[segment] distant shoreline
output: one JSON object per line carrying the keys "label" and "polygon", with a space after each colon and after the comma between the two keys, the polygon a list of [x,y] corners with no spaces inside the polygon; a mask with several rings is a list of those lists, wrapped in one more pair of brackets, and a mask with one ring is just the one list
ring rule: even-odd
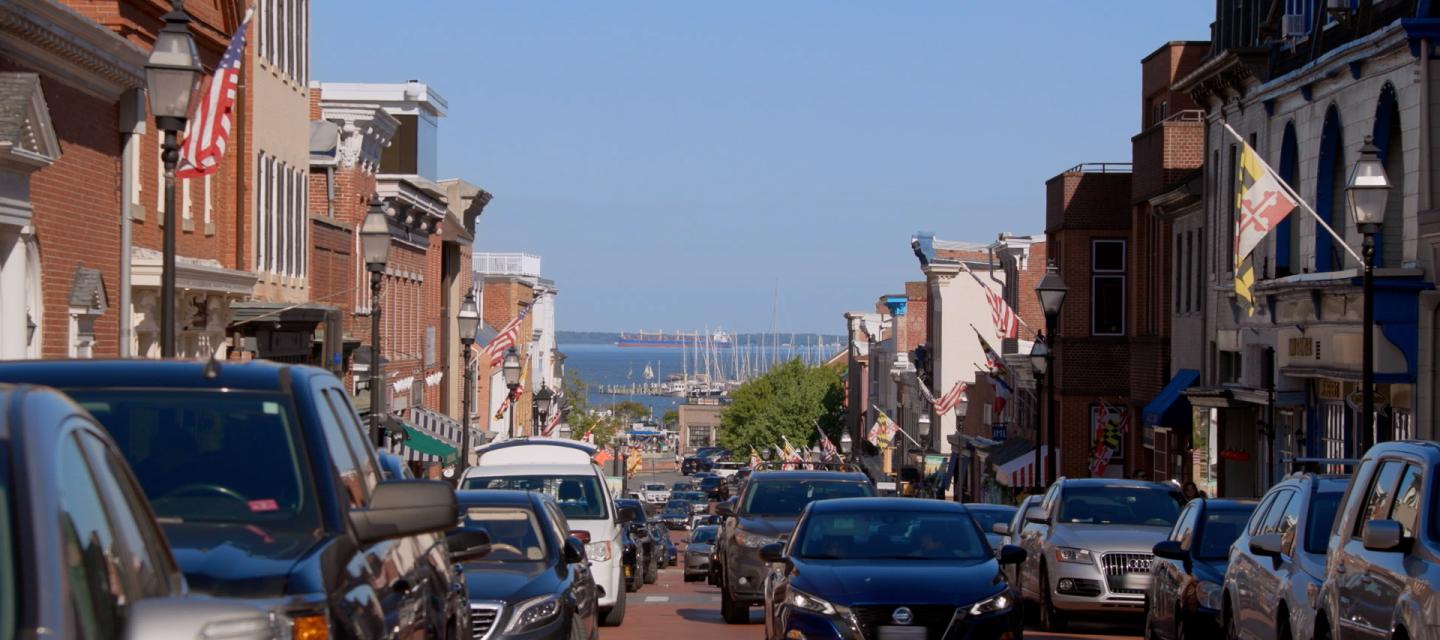
{"label": "distant shoreline", "polygon": [[[620,334],[616,332],[605,332],[571,331],[560,330],[555,333],[557,343],[577,345],[586,344],[608,344],[613,345],[618,339]],[[826,334],[804,333],[794,333],[794,339],[797,344],[809,344],[821,338],[828,342],[838,342],[844,340],[843,336]],[[768,343],[771,339],[770,334],[756,333],[745,333],[733,336],[736,344],[755,344]],[[778,337],[779,342],[783,344],[791,341],[791,333],[780,333]]]}

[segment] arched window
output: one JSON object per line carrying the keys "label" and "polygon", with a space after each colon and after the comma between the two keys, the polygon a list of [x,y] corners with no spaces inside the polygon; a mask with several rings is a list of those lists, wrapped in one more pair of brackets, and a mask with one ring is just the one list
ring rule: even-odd
{"label": "arched window", "polygon": [[[1291,275],[1300,271],[1300,246],[1299,232],[1300,226],[1297,219],[1305,214],[1297,210],[1292,212],[1276,226],[1276,242],[1275,257],[1276,277],[1282,277]],[[1298,190],[1298,144],[1294,124],[1292,120],[1285,125],[1278,168],[1279,177],[1293,189]]]}
{"label": "arched window", "polygon": [[1393,85],[1387,83],[1382,89],[1377,105],[1373,136],[1373,142],[1377,147],[1391,186],[1381,232],[1376,238],[1374,265],[1378,267],[1399,267],[1403,261],[1405,170],[1399,109]]}
{"label": "arched window", "polygon": [[[1315,204],[1316,214],[1344,237],[1346,209],[1344,199],[1344,186],[1346,175],[1344,160],[1342,134],[1338,110],[1333,104],[1326,112],[1321,139],[1317,173]],[[1342,250],[1331,235],[1317,225],[1314,236],[1315,250],[1314,260],[1316,272],[1329,272],[1343,267]]]}

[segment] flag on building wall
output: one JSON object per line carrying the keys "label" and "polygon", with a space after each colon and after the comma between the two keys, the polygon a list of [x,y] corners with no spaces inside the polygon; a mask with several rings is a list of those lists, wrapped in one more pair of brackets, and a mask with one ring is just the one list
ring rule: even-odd
{"label": "flag on building wall", "polygon": [[1255,311],[1254,295],[1252,289],[1255,281],[1254,264],[1253,256],[1247,256],[1236,268],[1234,274],[1234,291],[1237,302],[1248,315],[1254,315]]}
{"label": "flag on building wall", "polygon": [[1115,407],[1101,399],[1096,414],[1094,429],[1094,438],[1095,444],[1090,470],[1092,477],[1099,477],[1104,475],[1110,461],[1119,450],[1121,443],[1121,435],[1129,430],[1129,410],[1125,407]]}
{"label": "flag on building wall", "polygon": [[181,139],[180,155],[175,174],[179,179],[201,177],[217,172],[224,155],[231,127],[230,113],[236,98],[248,26],[252,11],[247,10],[231,39],[207,87],[200,95],[200,101],[193,107]]}
{"label": "flag on building wall", "polygon": [[1020,322],[1018,316],[1010,305],[1004,300],[1002,292],[998,292],[986,283],[965,264],[961,262],[961,267],[973,278],[983,291],[992,314],[992,320],[997,338],[1003,340],[1017,337]]}
{"label": "flag on building wall", "polygon": [[521,324],[531,310],[532,306],[524,306],[515,318],[505,325],[489,343],[484,347],[483,354],[488,356],[491,368],[500,365],[503,361],[505,353],[509,348],[516,345]]}
{"label": "flag on building wall", "polygon": [[938,416],[942,416],[954,409],[964,397],[969,387],[962,381],[957,381],[945,395],[938,399],[934,397],[926,385],[919,385],[920,392],[925,399],[932,407]]}
{"label": "flag on building wall", "polygon": [[875,407],[876,419],[868,435],[868,440],[871,444],[880,449],[886,449],[890,448],[894,435],[898,428],[881,409]]}
{"label": "flag on building wall", "polygon": [[991,346],[979,331],[972,326],[975,331],[985,356],[987,362],[987,366],[991,369],[991,374],[1000,377],[1009,377],[1009,372],[1000,355]]}
{"label": "flag on building wall", "polygon": [[1236,269],[1251,253],[1267,235],[1297,207],[1297,199],[1291,196],[1290,190],[1249,144],[1241,139],[1242,148],[1236,168],[1236,210],[1238,218],[1235,230],[1234,251]]}
{"label": "flag on building wall", "polygon": [[1004,408],[1013,394],[1013,390],[1010,386],[1003,378],[996,376],[992,376],[992,381],[994,388],[994,393],[993,410],[995,419],[998,422]]}

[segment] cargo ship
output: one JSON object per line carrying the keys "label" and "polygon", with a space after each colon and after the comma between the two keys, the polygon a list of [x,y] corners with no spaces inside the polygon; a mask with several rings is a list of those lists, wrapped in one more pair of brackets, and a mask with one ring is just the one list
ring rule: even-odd
{"label": "cargo ship", "polygon": [[678,348],[689,347],[711,347],[723,349],[732,348],[732,340],[729,334],[722,330],[718,330],[708,337],[698,332],[686,333],[682,332],[666,333],[662,331],[654,332],[620,333],[615,346],[622,347]]}

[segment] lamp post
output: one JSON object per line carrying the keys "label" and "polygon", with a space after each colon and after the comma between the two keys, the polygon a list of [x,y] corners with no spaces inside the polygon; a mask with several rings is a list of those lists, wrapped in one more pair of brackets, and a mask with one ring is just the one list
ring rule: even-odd
{"label": "lamp post", "polygon": [[542,384],[542,388],[535,394],[534,403],[534,407],[538,416],[538,422],[542,430],[540,435],[548,436],[549,434],[544,432],[543,429],[548,426],[548,419],[554,405],[554,400],[555,394],[548,386],[548,384]]}
{"label": "lamp post", "polygon": [[1363,280],[1362,362],[1360,451],[1356,452],[1357,456],[1363,454],[1375,440],[1374,401],[1374,286],[1373,282],[1374,236],[1380,231],[1384,218],[1390,187],[1385,169],[1371,138],[1367,136],[1359,158],[1353,168],[1346,187],[1347,202],[1357,228],[1362,233]]}
{"label": "lamp post", "polygon": [[160,337],[161,357],[170,358],[176,355],[176,321],[175,171],[179,157],[178,134],[184,130],[192,97],[197,89],[202,71],[189,25],[192,18],[183,10],[181,0],[174,0],[171,10],[163,16],[164,25],[159,32],[145,67],[148,103],[157,125],[163,133],[161,160],[163,164],[165,209],[163,219]]}
{"label": "lamp post", "polygon": [[370,302],[371,324],[371,360],[369,380],[371,401],[370,416],[371,438],[379,448],[384,446],[382,421],[385,411],[381,389],[383,382],[381,359],[381,293],[382,279],[390,251],[391,237],[383,200],[374,193],[360,230],[361,248],[371,279],[371,298]]}
{"label": "lamp post", "polygon": [[512,346],[505,353],[502,365],[502,372],[511,397],[509,423],[507,434],[507,438],[513,438],[515,429],[515,408],[516,392],[520,385],[521,370],[522,366],[518,351]]}
{"label": "lamp post", "polygon": [[[1045,315],[1047,340],[1054,340],[1058,318],[1068,287],[1060,277],[1055,263],[1052,258],[1048,263],[1047,273],[1036,286],[1036,292]],[[1047,385],[1046,412],[1046,444],[1051,449],[1047,459],[1045,479],[1053,482],[1056,478],[1056,458],[1058,451],[1056,430],[1055,381],[1052,376]],[[1053,348],[1046,346],[1046,373],[1049,374],[1049,364],[1054,358]]]}
{"label": "lamp post", "polygon": [[463,483],[464,475],[467,469],[470,450],[470,428],[471,401],[473,393],[472,348],[480,322],[480,318],[473,291],[468,291],[457,315],[457,319],[463,358],[464,372],[462,404],[462,429],[460,445],[461,450],[456,472],[457,483]]}
{"label": "lamp post", "polygon": [[[1050,351],[1045,341],[1045,337],[1042,333],[1033,344],[1029,356],[1038,391],[1044,393],[1049,390],[1045,385],[1050,357]],[[1037,490],[1042,489],[1038,475],[1043,465],[1043,461],[1040,438],[1041,426],[1045,413],[1037,403],[1035,424],[1036,434],[1035,461],[1036,477],[1035,486]]]}
{"label": "lamp post", "polygon": [[851,462],[851,454],[853,447],[853,440],[848,428],[842,435],[839,445],[843,456],[846,462]]}

